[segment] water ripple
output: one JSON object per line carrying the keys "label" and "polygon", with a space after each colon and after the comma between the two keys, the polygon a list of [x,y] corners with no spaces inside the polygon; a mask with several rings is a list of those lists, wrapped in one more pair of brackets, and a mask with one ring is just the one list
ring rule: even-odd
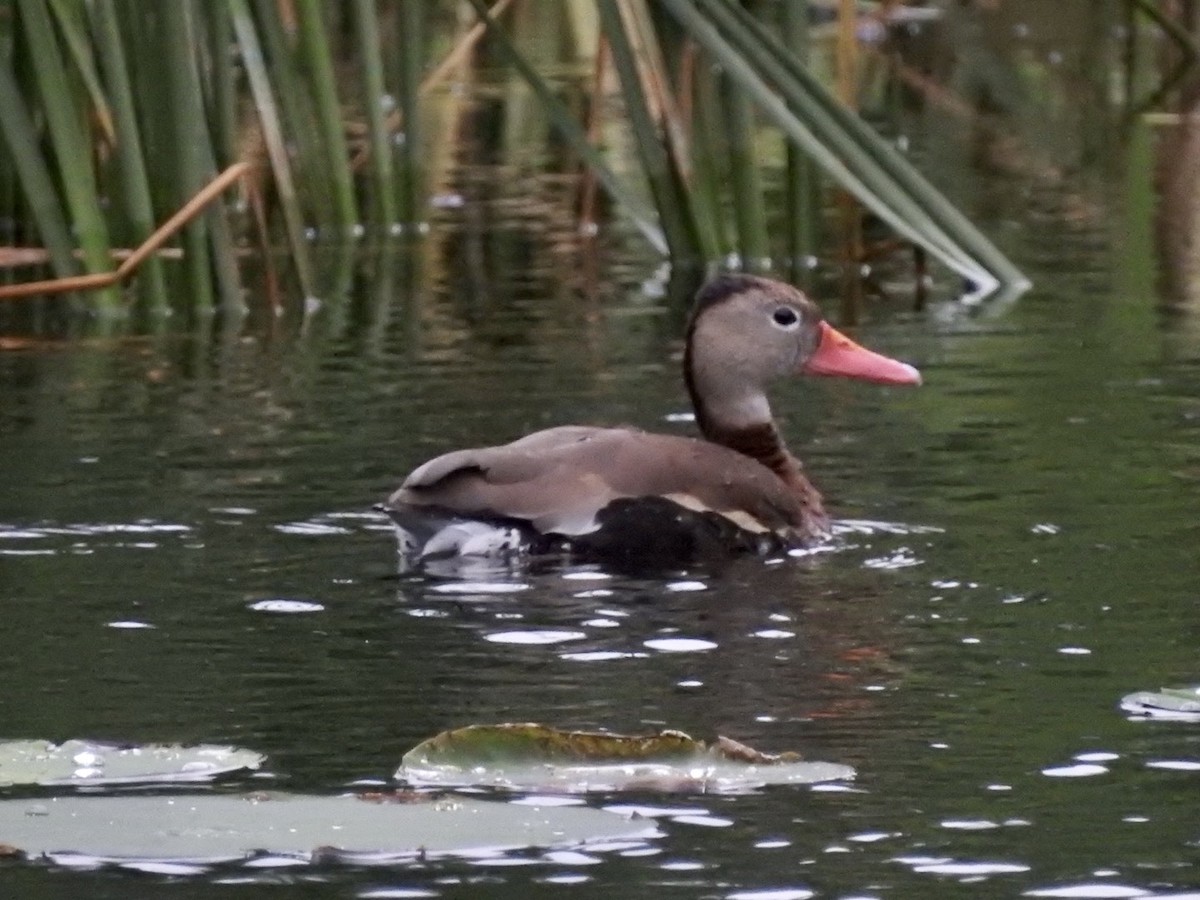
{"label": "water ripple", "polygon": [[128,523],[73,523],[61,525],[47,525],[32,527],[28,525],[12,525],[0,522],[0,540],[17,539],[39,539],[51,536],[96,536],[118,534],[184,534],[192,532],[192,527],[178,523],[160,522],[150,519],[143,519]]}

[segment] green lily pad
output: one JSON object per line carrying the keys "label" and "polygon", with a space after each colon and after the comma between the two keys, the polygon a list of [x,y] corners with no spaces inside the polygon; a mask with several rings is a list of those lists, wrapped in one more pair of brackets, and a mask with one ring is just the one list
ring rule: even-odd
{"label": "green lily pad", "polygon": [[793,752],[771,756],[722,736],[707,744],[675,730],[646,735],[562,731],[532,723],[470,726],[442,733],[414,747],[403,758],[395,777],[412,785],[485,786],[516,790],[574,792],[654,791],[740,793],[773,784],[802,784],[851,779],[855,773],[851,767],[834,763],[806,761]]}
{"label": "green lily pad", "polygon": [[489,855],[522,848],[579,845],[594,841],[641,840],[660,836],[654,824],[583,806],[523,805],[469,798],[437,798],[431,795],[319,796],[271,793],[247,795],[169,795],[63,796],[49,799],[0,801],[0,852],[32,859],[45,858],[77,866],[114,863],[165,872],[164,865],[207,865],[273,857],[303,862],[387,863],[434,855]]}
{"label": "green lily pad", "polygon": [[1124,696],[1120,703],[1122,710],[1136,716],[1154,719],[1195,722],[1200,722],[1200,686],[1182,688],[1163,688],[1157,692],[1137,692]]}
{"label": "green lily pad", "polygon": [[24,784],[99,786],[132,783],[168,783],[207,781],[226,773],[260,768],[266,757],[256,752],[229,746],[200,745],[192,746],[163,745],[123,746],[72,739],[59,745],[43,740],[0,741],[0,786]]}

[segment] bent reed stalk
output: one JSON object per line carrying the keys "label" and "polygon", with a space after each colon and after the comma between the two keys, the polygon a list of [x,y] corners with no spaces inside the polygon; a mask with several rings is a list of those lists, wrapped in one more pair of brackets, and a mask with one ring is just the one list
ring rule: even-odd
{"label": "bent reed stalk", "polygon": [[198,216],[227,189],[242,178],[251,167],[247,162],[238,162],[229,167],[198,192],[185,206],[160,226],[140,245],[127,255],[115,271],[72,276],[14,285],[0,285],[0,300],[10,300],[28,297],[107,288],[123,283],[137,273],[144,263],[153,262],[153,257],[166,243]]}

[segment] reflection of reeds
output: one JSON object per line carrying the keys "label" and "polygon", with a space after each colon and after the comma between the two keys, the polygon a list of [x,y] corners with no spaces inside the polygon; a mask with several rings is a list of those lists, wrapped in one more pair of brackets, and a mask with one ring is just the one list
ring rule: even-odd
{"label": "reflection of reeds", "polygon": [[[547,146],[565,147],[653,248],[678,260],[739,259],[745,267],[767,267],[780,258],[801,272],[815,248],[823,208],[817,166],[907,239],[978,284],[1021,278],[1012,265],[902,158],[835,98],[806,68],[808,2],[761,6],[761,19],[730,0],[469,0],[433,3],[411,0],[192,0],[143,5],[122,0],[17,0],[6,9],[13,22],[11,47],[0,61],[0,181],[15,178],[22,188],[12,215],[47,253],[55,276],[112,272],[113,247],[136,246],[165,218],[238,158],[256,166],[245,187],[251,217],[216,206],[189,223],[182,235],[183,266],[146,259],[138,286],[146,309],[164,314],[171,296],[186,297],[189,308],[239,310],[243,301],[236,254],[244,241],[261,248],[272,279],[276,244],[284,245],[292,282],[308,297],[337,289],[311,259],[313,236],[342,242],[365,230],[384,238],[427,217],[426,192],[442,184],[451,153],[428,145],[469,132],[448,122],[429,129],[429,84],[476,61],[498,59],[515,73],[501,130],[509,162],[548,157]],[[585,77],[570,102],[557,73],[581,60],[597,74],[588,97]],[[770,170],[783,167],[786,152],[781,229],[774,230]],[[110,286],[93,301],[99,311],[117,315],[127,307]],[[460,121],[472,111],[456,97],[448,115]],[[423,82],[425,63],[441,56],[447,61]],[[843,44],[853,38],[852,22],[844,17]],[[452,28],[466,32],[454,47]]]}

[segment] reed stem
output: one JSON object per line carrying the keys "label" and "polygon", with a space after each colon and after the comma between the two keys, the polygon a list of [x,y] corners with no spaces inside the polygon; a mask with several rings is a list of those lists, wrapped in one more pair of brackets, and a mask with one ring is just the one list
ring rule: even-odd
{"label": "reed stem", "polygon": [[631,43],[615,0],[598,0],[601,26],[611,49],[613,66],[617,72],[625,100],[625,112],[631,123],[640,157],[672,256],[676,259],[694,258],[698,249],[697,233],[687,216],[690,205],[680,189],[680,178],[672,170],[669,158],[653,121]]}
{"label": "reed stem", "polygon": [[342,236],[346,237],[359,220],[355,191],[348,156],[332,58],[319,0],[294,0],[302,46],[300,55],[315,102],[315,109],[324,157],[328,167],[325,171],[331,183],[337,216]]}
{"label": "reed stem", "polygon": [[378,14],[374,0],[354,0],[353,12],[358,41],[363,57],[363,101],[366,110],[371,160],[374,179],[373,189],[376,223],[386,230],[396,221],[396,187],[393,162],[388,129],[383,102],[386,95],[385,79],[381,52],[382,42],[378,26]]}
{"label": "reed stem", "polygon": [[733,209],[739,238],[738,249],[743,266],[751,270],[763,270],[770,268],[770,251],[766,228],[766,216],[763,201],[763,192],[755,144],[755,130],[754,111],[747,93],[727,76],[720,81],[726,114],[731,182],[734,200]]}
{"label": "reed stem", "polygon": [[411,0],[401,0],[398,41],[400,57],[399,64],[399,93],[404,131],[399,155],[401,214],[405,223],[416,224],[423,220],[424,200],[423,190],[424,168],[421,146],[423,139],[420,117],[420,91],[424,57],[424,30],[425,4]]}
{"label": "reed stem", "polygon": [[305,236],[303,221],[293,180],[283,132],[269,78],[247,0],[228,0],[232,17],[234,30],[238,40],[251,92],[255,102],[268,154],[270,158],[293,260],[301,287],[306,297],[316,296]]}
{"label": "reed stem", "polygon": [[[32,71],[37,84],[66,201],[83,255],[86,268],[95,274],[109,271],[110,251],[107,228],[100,210],[100,201],[94,176],[90,143],[84,129],[85,118],[74,99],[75,94],[68,81],[66,63],[61,53],[45,0],[16,0],[24,34],[29,46]],[[117,293],[107,288],[101,294],[96,308],[101,317],[110,318],[121,315],[122,307]]]}
{"label": "reed stem", "polygon": [[[821,211],[818,176],[808,155],[793,141],[788,141],[786,148],[785,194],[786,252],[793,280],[806,285],[812,276],[808,260],[815,256]],[[809,0],[790,0],[782,5],[784,42],[799,64],[807,66],[809,51]]]}
{"label": "reed stem", "polygon": [[[115,151],[120,173],[120,193],[133,230],[133,243],[145,240],[154,229],[154,214],[149,177],[142,148],[143,142],[119,24],[113,0],[95,0],[92,10],[96,43],[113,109],[116,141]],[[143,296],[154,314],[162,316],[170,311],[163,267],[158,259],[152,258],[147,261],[140,284]]]}
{"label": "reed stem", "polygon": [[0,131],[6,142],[26,202],[33,217],[38,232],[48,252],[52,268],[59,277],[67,277],[75,273],[78,267],[73,255],[74,245],[49,168],[41,152],[35,124],[10,67],[9,59],[0,57]]}

